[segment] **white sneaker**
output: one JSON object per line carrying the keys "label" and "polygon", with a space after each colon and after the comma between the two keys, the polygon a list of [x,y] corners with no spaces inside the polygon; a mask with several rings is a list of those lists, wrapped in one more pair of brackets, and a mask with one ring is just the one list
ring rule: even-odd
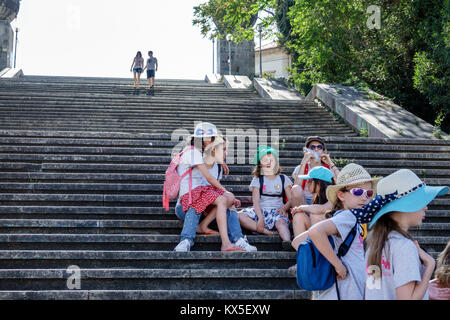
{"label": "white sneaker", "polygon": [[240,247],[249,252],[253,252],[257,251],[257,249],[256,247],[249,244],[246,236],[242,237],[244,238],[239,238],[234,244]]}
{"label": "white sneaker", "polygon": [[189,240],[186,239],[182,241],[175,247],[174,251],[179,252],[189,252],[191,246]]}

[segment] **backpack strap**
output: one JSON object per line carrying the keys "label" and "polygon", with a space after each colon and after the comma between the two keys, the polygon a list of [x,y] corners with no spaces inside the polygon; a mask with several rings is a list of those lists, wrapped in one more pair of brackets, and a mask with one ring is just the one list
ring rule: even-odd
{"label": "backpack strap", "polygon": [[[281,195],[274,195],[264,194],[265,195],[263,196],[276,197],[282,197],[284,205],[286,203],[285,198],[286,198],[286,194],[284,188],[285,181],[285,177],[282,173],[280,176],[280,178],[282,183],[281,190],[282,188]],[[259,176],[260,190],[260,196],[262,196],[263,195],[263,192],[264,176],[262,175]]]}
{"label": "backpack strap", "polygon": [[282,191],[281,196],[283,200],[284,205],[286,202],[286,195],[284,187],[285,182],[285,178],[284,174],[281,174],[280,176],[282,183]]}
{"label": "backpack strap", "polygon": [[263,191],[264,177],[265,176],[261,175],[259,176],[260,192],[260,198],[263,194]]}
{"label": "backpack strap", "polygon": [[219,180],[222,170],[222,165],[219,165],[217,162],[218,169],[217,180]]}
{"label": "backpack strap", "polygon": [[[337,255],[339,259],[344,256],[345,256],[348,251],[350,248],[352,243],[356,236],[357,231],[358,219],[357,219],[356,223],[350,231],[345,239],[341,245],[339,246]],[[337,278],[337,274],[335,274],[335,283],[338,300],[342,300],[340,298],[340,294],[338,286]]]}

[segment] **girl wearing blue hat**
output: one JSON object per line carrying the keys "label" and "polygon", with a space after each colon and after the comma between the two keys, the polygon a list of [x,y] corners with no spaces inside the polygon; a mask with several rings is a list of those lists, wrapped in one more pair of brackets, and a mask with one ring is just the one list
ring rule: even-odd
{"label": "girl wearing blue hat", "polygon": [[[318,166],[313,168],[307,175],[302,175],[298,176],[298,180],[309,180],[308,191],[313,195],[312,204],[310,205],[303,205],[292,209],[291,212],[293,216],[293,225],[294,237],[309,229],[312,225],[324,219],[325,217],[325,212],[332,209],[332,205],[328,200],[326,196],[326,190],[329,185],[333,184],[333,173],[328,169],[322,166]],[[322,210],[313,210],[314,205],[321,205]],[[320,211],[317,214],[316,211]]]}
{"label": "girl wearing blue hat", "polygon": [[366,273],[365,300],[393,300],[400,299],[415,300],[428,299],[428,284],[432,276],[435,265],[435,260],[423,250],[408,232],[409,228],[420,226],[425,216],[428,204],[437,196],[446,195],[449,188],[445,186],[426,186],[411,170],[401,169],[380,180],[377,187],[377,193],[381,196],[394,193],[396,198],[382,207],[375,215],[369,225],[368,246],[365,256],[367,268]]}
{"label": "girl wearing blue hat", "polygon": [[289,203],[284,203],[285,195],[289,201],[291,197],[291,191],[292,181],[285,175],[281,173],[281,169],[279,165],[277,151],[271,147],[265,146],[259,146],[253,163],[257,165],[252,173],[254,177],[249,187],[252,192],[253,207],[245,209],[239,212],[239,219],[242,226],[249,230],[270,235],[276,233],[272,230],[276,229],[283,241],[283,249],[290,250],[290,240],[289,221],[287,211],[289,207]]}

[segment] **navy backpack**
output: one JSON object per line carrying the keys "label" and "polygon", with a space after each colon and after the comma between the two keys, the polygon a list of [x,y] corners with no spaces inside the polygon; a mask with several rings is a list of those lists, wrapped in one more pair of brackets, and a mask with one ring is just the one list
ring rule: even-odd
{"label": "navy backpack", "polygon": [[[334,284],[336,285],[338,299],[340,300],[340,295],[337,283],[337,279],[335,269],[331,264],[320,252],[315,246],[309,237],[305,241],[300,244],[298,248],[296,262],[297,260],[297,270],[296,275],[298,287],[308,291],[325,290],[329,288]],[[339,247],[337,255],[340,258],[344,256],[348,251],[356,235],[358,221],[351,230],[344,241]],[[327,236],[333,249],[335,248],[333,240],[331,236]]]}

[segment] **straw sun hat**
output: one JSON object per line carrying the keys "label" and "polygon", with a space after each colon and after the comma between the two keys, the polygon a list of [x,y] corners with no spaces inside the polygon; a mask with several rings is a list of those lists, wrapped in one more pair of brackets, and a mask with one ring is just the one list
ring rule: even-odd
{"label": "straw sun hat", "polygon": [[368,172],[361,166],[357,164],[351,163],[343,168],[340,172],[337,177],[336,185],[327,186],[326,193],[327,198],[334,206],[337,201],[337,192],[345,187],[351,186],[367,182],[372,182],[372,187],[375,191],[378,181],[382,178],[372,178]]}

